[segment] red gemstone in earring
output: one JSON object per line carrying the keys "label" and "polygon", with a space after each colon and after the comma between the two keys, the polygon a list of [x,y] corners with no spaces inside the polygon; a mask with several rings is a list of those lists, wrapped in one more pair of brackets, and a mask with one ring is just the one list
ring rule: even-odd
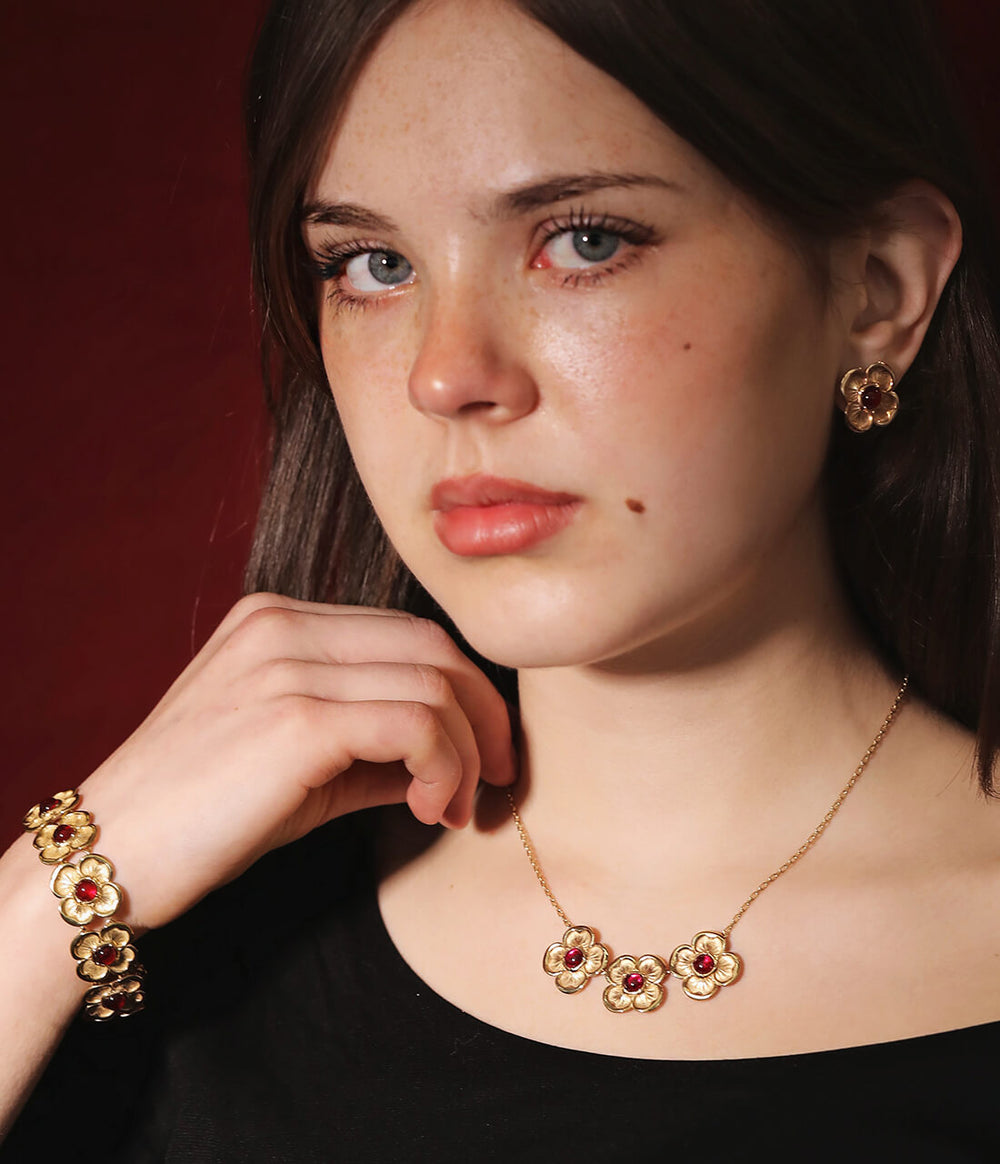
{"label": "red gemstone in earring", "polygon": [[106,967],[112,965],[116,962],[119,953],[113,945],[103,945],[96,950],[92,956],[93,961],[98,964]]}
{"label": "red gemstone in earring", "polygon": [[623,982],[623,987],[626,992],[631,993],[637,993],[642,989],[645,980],[643,975],[638,972],[632,972],[625,976]]}
{"label": "red gemstone in earring", "polygon": [[882,392],[876,385],[870,385],[861,392],[860,399],[861,406],[869,412],[873,412],[879,407],[882,397]]}
{"label": "red gemstone in earring", "polygon": [[578,948],[574,947],[567,950],[563,958],[564,964],[568,970],[574,970],[580,967],[585,960],[583,951]]}
{"label": "red gemstone in earring", "polygon": [[48,813],[60,806],[60,802],[55,798],[51,798],[39,803],[39,809],[40,813]]}
{"label": "red gemstone in earring", "polygon": [[75,832],[74,828],[65,824],[57,826],[52,835],[54,841],[58,844],[63,844],[72,838]]}
{"label": "red gemstone in earring", "polygon": [[694,959],[693,967],[699,975],[708,975],[715,967],[715,961],[711,955],[704,953]]}

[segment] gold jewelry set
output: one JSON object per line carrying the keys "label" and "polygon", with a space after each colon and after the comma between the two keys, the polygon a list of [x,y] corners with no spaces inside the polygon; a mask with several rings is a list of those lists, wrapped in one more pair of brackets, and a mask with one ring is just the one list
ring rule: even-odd
{"label": "gold jewelry set", "polygon": [[98,830],[89,812],[78,810],[79,791],[62,791],[32,807],[23,819],[24,829],[35,834],[32,841],[42,863],[54,866],[49,886],[59,901],[60,916],[69,924],[80,930],[69,946],[80,978],[90,986],[83,998],[84,1016],[97,1022],[130,1016],[144,1009],[143,967],[137,963],[131,928],[113,920],[122,903],[123,890],[114,880],[114,868],[108,859],[89,850]]}
{"label": "gold jewelry set", "polygon": [[[721,989],[738,981],[744,969],[744,959],[728,948],[731,931],[762,892],[790,868],[816,843],[844,802],[883,739],[905,695],[909,679],[905,677],[880,728],[848,782],[821,821],[800,847],[750,894],[724,929],[698,931],[688,943],[676,946],[668,959],[652,954],[622,954],[613,958],[593,927],[574,924],[558,902],[544,874],[510,788],[505,789],[509,806],[527,857],[540,886],[566,928],[561,939],[549,945],[542,958],[543,971],[554,979],[557,990],[571,995],[583,989],[591,979],[603,974],[607,984],[603,992],[603,1004],[611,1013],[651,1013],[667,998],[665,981],[671,974],[680,981],[682,990],[690,999],[705,1000],[715,997]],[[879,360],[865,368],[851,369],[840,380],[837,400],[850,430],[860,433],[890,423],[899,408],[894,373],[887,364]]]}
{"label": "gold jewelry set", "polygon": [[[706,1001],[741,977],[744,959],[727,947],[732,930],[756,898],[804,855],[821,836],[866,767],[890,725],[907,689],[905,677],[888,714],[851,778],[821,822],[794,854],[756,888],[723,930],[701,930],[686,944],[677,946],[668,959],[653,954],[612,956],[594,928],[574,924],[556,899],[541,868],[510,788],[506,789],[510,809],[522,843],[539,884],[565,927],[562,938],[547,947],[541,964],[563,994],[575,994],[600,974],[608,983],[603,992],[604,1006],[613,1013],[654,1012],[666,998],[665,979],[675,975],[687,997]],[[144,1009],[143,968],[137,961],[131,928],[114,920],[124,893],[114,879],[114,869],[109,859],[89,851],[97,830],[90,813],[78,809],[79,791],[67,789],[31,807],[23,822],[43,863],[55,866],[49,883],[65,922],[80,929],[70,948],[80,978],[91,985],[82,999],[85,1017],[97,1021],[127,1017]],[[840,380],[837,402],[851,431],[860,432],[891,423],[899,407],[894,374],[888,365],[881,361],[851,370]]]}

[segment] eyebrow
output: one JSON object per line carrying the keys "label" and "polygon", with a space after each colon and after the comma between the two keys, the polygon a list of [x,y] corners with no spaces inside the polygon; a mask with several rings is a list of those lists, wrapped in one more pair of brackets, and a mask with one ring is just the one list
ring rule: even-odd
{"label": "eyebrow", "polygon": [[[601,189],[651,186],[680,192],[684,187],[654,174],[597,171],[579,174],[559,175],[512,188],[493,197],[487,205],[487,219],[508,219],[551,204]],[[305,205],[301,215],[304,225],[338,225],[396,234],[401,230],[390,218],[355,203],[319,200]]]}

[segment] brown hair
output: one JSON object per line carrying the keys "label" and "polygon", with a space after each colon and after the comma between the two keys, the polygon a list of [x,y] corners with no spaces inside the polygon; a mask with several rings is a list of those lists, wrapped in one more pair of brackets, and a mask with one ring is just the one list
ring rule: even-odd
{"label": "brown hair", "polygon": [[[983,790],[992,791],[992,764],[1000,743],[1000,363],[996,237],[982,181],[950,93],[930,5],[913,0],[716,0],[661,0],[511,0],[587,59],[622,83],[764,209],[801,238],[823,241],[868,223],[875,207],[906,179],[926,178],[952,199],[963,221],[965,244],[917,358],[905,378],[904,406],[893,424],[869,440],[854,439],[842,424],[833,424],[826,473],[829,520],[844,584],[878,647],[931,703],[978,732],[978,767]],[[264,20],[250,68],[247,108],[254,287],[262,318],[264,376],[274,424],[273,457],[245,579],[246,590],[270,589],[305,599],[401,607],[443,623],[510,701],[516,700],[515,675],[478,657],[398,557],[381,528],[353,464],[320,361],[312,283],[299,230],[301,200],[337,111],[378,39],[412,0],[276,0]]]}

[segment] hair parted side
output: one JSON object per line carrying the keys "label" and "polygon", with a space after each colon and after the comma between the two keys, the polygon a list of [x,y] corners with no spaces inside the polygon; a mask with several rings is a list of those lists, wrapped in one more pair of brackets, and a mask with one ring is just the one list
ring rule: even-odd
{"label": "hair parted side", "polygon": [[[928,701],[977,732],[980,783],[990,793],[1000,734],[1000,266],[991,204],[954,102],[930,0],[720,0],[712,5],[686,0],[510,0],[587,59],[622,83],[805,246],[863,228],[898,186],[914,177],[928,180],[950,197],[962,218],[965,244],[916,360],[900,386],[904,404],[894,422],[870,440],[853,437],[835,411],[831,384],[831,437],[825,477],[830,525],[843,581],[878,648]],[[478,657],[402,562],[382,530],[353,465],[319,355],[314,292],[299,227],[303,194],[354,80],[381,36],[413,0],[276,0],[263,21],[251,66],[247,94],[252,272],[262,327],[262,363],[274,428],[271,466],[244,581],[245,591],[270,590],[317,601],[400,607],[443,623],[510,701],[517,700],[515,675]]]}

